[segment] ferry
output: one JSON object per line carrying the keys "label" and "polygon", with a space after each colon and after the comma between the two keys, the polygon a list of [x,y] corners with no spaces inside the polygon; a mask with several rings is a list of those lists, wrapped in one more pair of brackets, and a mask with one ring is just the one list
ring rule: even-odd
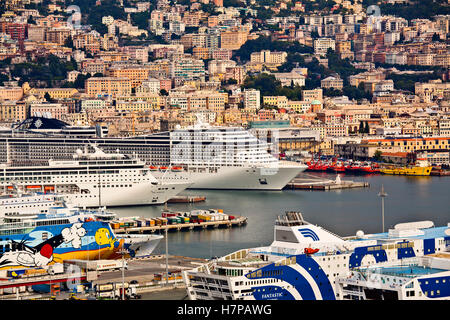
{"label": "ferry", "polygon": [[450,253],[442,253],[432,254],[420,257],[406,258],[396,262],[386,262],[378,263],[369,267],[356,269],[350,272],[348,276],[344,277],[337,277],[336,282],[336,288],[337,294],[344,300],[450,300],[450,296],[449,292],[450,286],[448,282],[450,278]]}
{"label": "ferry", "polygon": [[27,165],[15,166],[0,163],[0,188],[6,193],[13,190],[13,184],[17,185],[24,189],[30,189],[45,193],[56,193],[66,195],[67,201],[76,206],[86,207],[142,205],[162,204],[188,187],[191,183],[185,180],[166,181],[162,178],[157,180],[144,162],[135,157],[131,157],[118,153],[106,153],[92,143],[93,152],[89,152],[86,146],[84,151],[78,149],[71,160],[48,160],[47,166],[31,162]]}
{"label": "ferry", "polygon": [[64,196],[58,194],[38,192],[27,192],[23,193],[17,186],[13,184],[13,192],[0,195],[0,224],[3,217],[10,215],[17,215],[27,213],[48,213],[49,208],[57,206],[63,203],[68,204],[65,200]]}
{"label": "ferry", "polygon": [[125,258],[134,257],[149,256],[163,237],[159,235],[115,235],[110,226],[110,222],[116,215],[105,211],[89,211],[66,207],[53,207],[45,214],[24,214],[19,216],[5,217],[4,223],[0,225],[0,269],[45,267],[53,263],[59,263],[68,259],[94,260],[105,259],[117,259],[122,257],[122,249]]}
{"label": "ferry", "polygon": [[[371,266],[384,262],[399,262],[403,259],[442,253],[450,250],[450,225],[435,228],[433,221],[423,221],[398,224],[387,232],[366,235],[361,231],[350,237],[341,237],[319,226],[306,222],[300,212],[287,212],[285,216],[276,220],[274,231],[274,240],[270,246],[243,249],[210,261],[191,270],[183,271],[183,280],[186,285],[188,297],[193,300],[273,300],[331,300],[344,299],[336,288],[338,278],[349,276],[352,271]],[[450,297],[450,292],[446,289],[446,295]]]}
{"label": "ferry", "polygon": [[413,166],[400,167],[396,167],[392,166],[380,169],[380,172],[384,174],[397,175],[420,176],[428,176],[431,174],[432,166],[431,167],[426,159],[418,158],[415,165]]}

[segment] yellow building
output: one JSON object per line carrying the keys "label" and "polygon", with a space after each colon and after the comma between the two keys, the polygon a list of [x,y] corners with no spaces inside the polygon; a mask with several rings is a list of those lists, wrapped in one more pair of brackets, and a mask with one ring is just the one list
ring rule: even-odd
{"label": "yellow building", "polygon": [[286,96],[263,96],[263,103],[264,105],[275,106],[279,108],[286,108],[288,105],[288,100]]}
{"label": "yellow building", "polygon": [[149,80],[150,70],[152,70],[148,67],[139,65],[129,65],[127,66],[114,66],[106,70],[106,77],[125,78],[131,80],[131,88],[135,88],[141,85],[143,81]]}
{"label": "yellow building", "polygon": [[258,63],[262,63],[266,65],[279,66],[283,64],[286,60],[287,56],[287,52],[272,52],[269,50],[263,50],[263,51],[251,53],[250,60],[252,62]]}
{"label": "yellow building", "polygon": [[25,120],[27,117],[27,106],[24,104],[17,104],[13,103],[9,104],[7,103],[3,104],[4,103],[0,104],[0,121],[15,121],[20,120],[18,121]]}
{"label": "yellow building", "polygon": [[304,113],[308,112],[311,108],[311,102],[307,101],[288,101],[288,103],[287,107],[297,112],[298,113]]}
{"label": "yellow building", "polygon": [[153,100],[141,101],[117,101],[116,106],[116,110],[119,111],[129,111],[144,112],[148,111],[159,110],[160,106],[159,105],[159,99],[151,99]]}
{"label": "yellow building", "polygon": [[450,137],[430,137],[428,138],[408,138],[386,139],[368,139],[363,142],[368,143],[376,144],[380,146],[385,148],[385,150],[394,149],[400,152],[413,152],[422,150],[443,149],[450,149]]}
{"label": "yellow building", "polygon": [[77,89],[73,88],[31,88],[28,92],[28,94],[38,96],[38,98],[44,98],[45,94],[48,93],[52,99],[67,99],[72,97],[79,92]]}
{"label": "yellow building", "polygon": [[248,32],[244,31],[225,31],[221,32],[221,46],[219,46],[223,49],[238,50],[247,40],[248,36]]}
{"label": "yellow building", "polygon": [[97,96],[103,96],[107,95],[113,97],[123,96],[131,94],[131,80],[127,78],[103,77],[92,77],[87,79],[85,83],[86,94],[92,97]]}
{"label": "yellow building", "polygon": [[17,101],[23,98],[23,91],[22,87],[0,87],[0,100],[10,100]]}

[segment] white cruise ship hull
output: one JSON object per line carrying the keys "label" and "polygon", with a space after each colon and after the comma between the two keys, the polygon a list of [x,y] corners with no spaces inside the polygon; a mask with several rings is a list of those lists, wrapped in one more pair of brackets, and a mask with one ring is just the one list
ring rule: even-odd
{"label": "white cruise ship hull", "polygon": [[163,176],[168,179],[175,180],[188,179],[193,184],[187,189],[194,189],[251,190],[281,190],[293,179],[308,167],[303,165],[281,165],[278,167],[271,168],[255,167],[231,167],[207,168],[189,169],[189,171],[175,172],[159,172],[153,174],[157,179]]}
{"label": "white cruise ship hull", "polygon": [[[134,184],[130,187],[120,187],[110,188],[106,187],[100,188],[100,192],[95,192],[87,194],[79,193],[61,193],[67,196],[67,201],[72,205],[80,207],[119,206],[142,205],[154,205],[163,204],[187,188],[191,184],[184,182],[172,182],[162,184],[154,185],[151,183],[142,183]],[[82,190],[82,185],[79,186]]]}

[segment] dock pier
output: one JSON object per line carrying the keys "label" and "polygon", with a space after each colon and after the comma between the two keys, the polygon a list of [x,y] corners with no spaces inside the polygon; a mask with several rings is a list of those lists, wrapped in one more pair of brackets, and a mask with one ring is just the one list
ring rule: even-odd
{"label": "dock pier", "polygon": [[176,196],[172,198],[167,201],[169,203],[194,203],[207,201],[205,196],[184,196],[180,195],[182,196]]}
{"label": "dock pier", "polygon": [[246,225],[248,217],[239,216],[235,216],[235,218],[230,220],[207,221],[201,222],[189,223],[169,224],[157,225],[153,226],[127,227],[114,229],[115,234],[120,234],[127,233],[132,234],[153,233],[159,231],[165,231],[167,228],[167,231],[181,231],[202,230],[210,228],[216,229],[219,228],[228,228],[232,227]]}
{"label": "dock pier", "polygon": [[311,178],[303,178],[295,177],[291,182],[286,185],[285,189],[302,190],[307,190],[316,191],[314,190],[323,191],[354,188],[369,187],[371,186],[368,182],[342,181],[338,175],[335,180],[321,179],[317,177],[311,176]]}

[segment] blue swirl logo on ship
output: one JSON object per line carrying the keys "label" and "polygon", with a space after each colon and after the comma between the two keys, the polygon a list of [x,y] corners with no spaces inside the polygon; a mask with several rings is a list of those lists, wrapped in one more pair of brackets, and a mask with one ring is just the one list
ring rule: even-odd
{"label": "blue swirl logo on ship", "polygon": [[302,236],[306,238],[310,238],[314,241],[318,241],[320,240],[318,236],[315,232],[310,229],[304,228],[300,229],[297,230],[302,234]]}

